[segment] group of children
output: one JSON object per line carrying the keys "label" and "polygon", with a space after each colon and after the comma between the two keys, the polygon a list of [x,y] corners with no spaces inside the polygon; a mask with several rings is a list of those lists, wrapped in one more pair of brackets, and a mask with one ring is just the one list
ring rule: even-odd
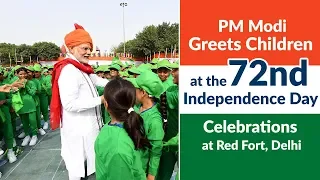
{"label": "group of children", "polygon": [[[32,66],[23,67],[19,65],[12,68],[0,67],[0,84],[3,85],[12,83],[18,81],[24,84],[24,86],[17,90],[8,93],[4,92],[0,92],[0,140],[3,140],[5,144],[6,150],[2,150],[3,141],[1,141],[0,152],[0,156],[8,158],[9,163],[13,163],[17,160],[17,156],[21,154],[22,150],[16,141],[16,136],[22,140],[21,146],[34,146],[38,140],[38,134],[42,135],[47,134],[45,130],[49,128],[49,107],[51,88],[51,73],[54,66],[42,67],[39,63]],[[21,125],[16,128],[18,118],[21,122]],[[21,126],[23,127],[22,133],[18,134]],[[44,125],[41,124],[41,119],[44,119]]]}
{"label": "group of children", "polygon": [[[102,65],[94,68],[96,74],[100,77],[112,80],[106,87],[96,87],[99,94],[104,96],[107,102],[102,108],[103,121],[105,125],[102,129],[95,143],[96,159],[96,179],[145,179],[170,180],[172,174],[178,159],[178,101],[179,67],[178,62],[172,63],[165,59],[161,60],[155,58],[149,63],[137,65],[133,63],[124,63],[116,59],[109,65]],[[17,146],[16,139],[17,132],[15,119],[20,118],[24,130],[18,136],[22,141],[21,146],[33,146],[37,143],[39,134],[44,135],[49,127],[49,106],[51,98],[51,82],[53,66],[43,66],[36,64],[32,66],[16,66],[11,69],[0,67],[0,85],[10,84],[16,81],[24,82],[24,86],[18,90],[7,93],[0,92],[0,139],[4,139],[6,151],[0,150],[0,155],[5,155],[10,163],[15,162],[22,150]],[[125,99],[119,99],[122,95],[126,95]],[[120,109],[125,109],[125,116]],[[124,158],[118,155],[124,153]],[[41,126],[41,119],[45,121]]]}
{"label": "group of children", "polygon": [[106,103],[103,107],[103,119],[105,124],[95,142],[96,162],[96,176],[98,180],[107,179],[145,179],[170,180],[176,164],[178,160],[178,102],[179,66],[178,62],[171,63],[167,60],[153,59],[151,63],[143,64],[137,66],[124,64],[119,61],[115,61],[109,66],[101,66],[96,69],[97,75],[103,78],[112,79],[105,87],[97,87],[98,92],[105,97]]}

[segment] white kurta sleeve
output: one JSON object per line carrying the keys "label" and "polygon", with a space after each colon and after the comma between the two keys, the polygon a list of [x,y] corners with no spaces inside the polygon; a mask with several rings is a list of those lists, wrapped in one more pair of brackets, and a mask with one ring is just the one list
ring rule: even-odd
{"label": "white kurta sleeve", "polygon": [[100,77],[95,74],[90,74],[89,76],[95,86],[105,87],[106,85],[109,81],[110,80],[104,79]]}
{"label": "white kurta sleeve", "polygon": [[75,112],[79,112],[92,108],[101,104],[101,98],[99,97],[93,98],[95,97],[80,97],[79,95],[79,91],[81,83],[81,75],[79,78],[79,71],[72,65],[66,65],[62,70],[58,81],[61,103],[63,107],[66,111]]}

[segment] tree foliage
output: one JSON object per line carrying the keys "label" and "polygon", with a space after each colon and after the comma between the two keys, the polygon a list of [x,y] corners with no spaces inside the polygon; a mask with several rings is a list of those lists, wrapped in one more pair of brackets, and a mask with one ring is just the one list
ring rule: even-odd
{"label": "tree foliage", "polygon": [[18,45],[6,43],[0,43],[0,60],[5,63],[10,61],[10,57],[14,62],[17,59],[21,60],[21,56],[22,57],[24,61],[28,61],[31,57],[32,61],[38,58],[40,60],[53,60],[59,57],[60,53],[60,49],[56,44],[49,42],[37,42],[32,45],[28,45],[24,44]]}
{"label": "tree foliage", "polygon": [[[172,48],[172,51],[175,45],[178,52],[179,46],[179,24],[177,23],[170,24],[170,23],[165,22],[157,26],[153,25],[144,27],[144,28],[141,32],[137,33],[135,38],[126,42],[125,47],[126,51],[132,54],[137,57],[147,56],[151,54],[160,52],[165,52],[166,47],[169,53]],[[122,53],[124,50],[124,44],[120,43],[116,48],[112,48],[111,51],[118,53]]]}

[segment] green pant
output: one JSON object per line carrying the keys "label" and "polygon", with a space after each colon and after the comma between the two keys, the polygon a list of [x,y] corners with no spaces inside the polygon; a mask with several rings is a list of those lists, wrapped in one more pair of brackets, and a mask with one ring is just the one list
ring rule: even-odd
{"label": "green pant", "polygon": [[41,125],[41,116],[40,105],[39,105],[37,106],[36,107],[36,113],[37,127],[38,129],[42,128]]}
{"label": "green pant", "polygon": [[39,95],[40,101],[40,110],[43,116],[45,122],[47,122],[49,119],[48,103],[48,96],[45,94],[41,94]]}
{"label": "green pant", "polygon": [[14,137],[16,137],[16,118],[18,117],[16,113],[17,112],[12,111],[12,113],[10,110],[11,121],[13,132]]}
{"label": "green pant", "polygon": [[170,180],[172,176],[172,174],[174,170],[175,165],[178,159],[177,153],[175,152],[167,151],[164,149],[161,156],[160,161],[158,172],[156,179],[157,180]]}
{"label": "green pant", "polygon": [[51,101],[51,97],[53,96],[49,95],[48,96],[48,106],[50,106]]}
{"label": "green pant", "polygon": [[[37,135],[38,129],[37,127],[36,112],[29,112],[31,113],[20,114],[20,117],[23,124],[24,131],[26,135],[30,135],[29,134],[33,136],[33,135]],[[31,133],[30,131],[31,129]]]}
{"label": "green pant", "polygon": [[11,117],[9,107],[5,105],[1,106],[1,111],[4,113],[5,117],[5,118],[1,124],[1,130],[3,133],[4,139],[8,149],[12,149],[13,147],[13,143],[14,137],[13,130],[11,122]]}

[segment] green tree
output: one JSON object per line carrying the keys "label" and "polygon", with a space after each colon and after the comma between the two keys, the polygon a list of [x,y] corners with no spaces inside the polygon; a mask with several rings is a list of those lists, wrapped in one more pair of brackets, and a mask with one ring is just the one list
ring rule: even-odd
{"label": "green tree", "polygon": [[[132,39],[134,40],[130,40],[125,43],[125,47],[126,51],[125,49],[126,53],[136,54],[135,55],[139,54],[139,50],[137,48],[136,43],[136,39]],[[123,53],[124,48],[124,44],[123,42],[119,44],[112,52],[121,53]]]}
{"label": "green tree", "polygon": [[161,45],[158,36],[157,27],[153,25],[152,25],[144,28],[142,32],[139,32],[136,36],[136,46],[138,50],[143,52],[144,55],[149,55],[153,52],[154,52],[158,51],[161,47]]}
{"label": "green tree", "polygon": [[16,47],[18,48],[16,49],[18,56],[19,54],[19,59],[22,56],[25,61],[29,59],[30,57],[33,58],[31,59],[36,58],[36,49],[33,47],[29,45],[23,44],[20,45]]}
{"label": "green tree", "polygon": [[160,46],[159,44],[159,51],[163,51],[162,52],[166,50],[166,48],[169,50],[174,48],[174,45],[176,45],[176,49],[179,49],[179,24],[177,23],[172,24],[164,22],[164,23],[161,24],[157,26],[157,29]]}
{"label": "green tree", "polygon": [[[166,47],[169,53],[172,48],[172,51],[174,47],[176,44],[176,50],[180,49],[179,48],[179,23],[174,23],[172,24],[165,22],[162,23],[157,26],[154,25],[146,26],[141,32],[137,33],[135,38],[126,42],[126,52],[132,53],[134,56],[139,57],[148,56],[153,53],[156,52],[165,52]],[[121,43],[116,47],[118,48],[114,48],[114,52],[119,53],[123,52],[123,43]]]}
{"label": "green tree", "polygon": [[50,60],[57,59],[59,57],[60,53],[61,52],[59,47],[55,44],[50,42],[38,42],[32,45],[32,46],[34,49],[36,53],[35,53],[39,58],[39,60]]}
{"label": "green tree", "polygon": [[6,63],[10,61],[9,56],[13,61],[15,57],[15,51],[17,47],[15,44],[5,43],[0,43],[0,59],[2,63]]}

